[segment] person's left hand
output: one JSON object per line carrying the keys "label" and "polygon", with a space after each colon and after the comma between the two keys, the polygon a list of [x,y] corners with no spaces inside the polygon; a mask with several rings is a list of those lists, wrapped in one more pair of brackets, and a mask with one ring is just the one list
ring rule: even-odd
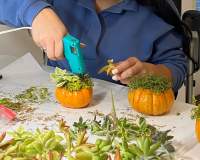
{"label": "person's left hand", "polygon": [[117,62],[117,66],[112,71],[113,76],[112,79],[116,81],[120,81],[123,84],[128,84],[130,82],[130,78],[137,75],[145,74],[147,72],[145,62],[142,62],[138,59],[134,57],[131,57],[126,60],[118,63]]}

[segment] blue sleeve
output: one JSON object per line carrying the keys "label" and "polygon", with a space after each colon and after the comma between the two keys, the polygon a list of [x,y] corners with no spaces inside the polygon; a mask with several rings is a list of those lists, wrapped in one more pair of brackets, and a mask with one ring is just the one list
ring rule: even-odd
{"label": "blue sleeve", "polygon": [[50,7],[50,5],[47,1],[43,0],[0,0],[0,22],[7,25],[16,27],[27,26],[31,26],[34,19],[37,14],[43,9],[47,7]]}
{"label": "blue sleeve", "polygon": [[173,79],[173,89],[176,93],[178,90],[182,85],[185,79],[186,74],[187,70],[187,62],[186,57],[182,49],[182,37],[173,29],[169,31],[169,32],[162,36],[155,42],[154,47],[155,51],[153,52],[155,53],[152,58],[151,61],[151,63],[156,64],[162,64],[169,68],[171,70]]}

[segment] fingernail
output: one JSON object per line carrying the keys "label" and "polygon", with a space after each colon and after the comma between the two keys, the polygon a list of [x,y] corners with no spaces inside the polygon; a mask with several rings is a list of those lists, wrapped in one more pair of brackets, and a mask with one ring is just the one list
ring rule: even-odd
{"label": "fingernail", "polygon": [[118,81],[118,77],[117,76],[113,76],[112,78],[114,81]]}
{"label": "fingernail", "polygon": [[112,74],[117,74],[118,73],[118,69],[113,69],[112,72]]}

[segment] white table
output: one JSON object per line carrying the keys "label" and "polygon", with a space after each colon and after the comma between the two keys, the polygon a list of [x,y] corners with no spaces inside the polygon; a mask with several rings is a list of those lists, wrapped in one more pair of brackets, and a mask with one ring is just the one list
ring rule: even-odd
{"label": "white table", "polygon": [[[53,115],[58,114],[66,120],[70,124],[75,121],[81,116],[84,118],[92,118],[92,114],[88,114],[88,111],[93,111],[97,110],[104,113],[109,113],[111,110],[111,98],[110,91],[111,89],[114,95],[117,113],[120,116],[128,116],[135,117],[138,113],[131,109],[128,103],[127,96],[127,88],[123,86],[114,84],[100,80],[94,79],[94,96],[92,104],[87,108],[78,110],[68,109],[61,107],[60,105],[53,102],[40,105],[36,106],[37,108],[32,118],[32,120],[28,121],[23,124],[27,129],[34,129],[40,127],[48,126],[48,128],[54,129],[55,127],[56,120],[52,118],[46,122],[42,121],[47,117]],[[158,127],[162,130],[172,129],[171,133],[174,137],[173,145],[174,143],[177,150],[177,154],[181,155],[183,160],[200,160],[200,144],[197,143],[194,132],[194,122],[190,118],[190,111],[193,106],[185,103],[178,102],[176,101],[170,113],[164,116],[152,117],[150,116],[146,118],[150,123],[161,127]],[[48,87],[53,94],[54,90],[54,84],[50,81],[49,77],[49,73],[45,72],[41,68],[30,54],[28,54],[6,67],[0,70],[4,77],[0,82],[0,92],[9,92],[16,93],[33,85],[40,86]],[[13,125],[6,126],[0,123],[0,132],[4,130],[17,128],[21,124],[20,122]],[[176,113],[180,113],[179,117]]]}

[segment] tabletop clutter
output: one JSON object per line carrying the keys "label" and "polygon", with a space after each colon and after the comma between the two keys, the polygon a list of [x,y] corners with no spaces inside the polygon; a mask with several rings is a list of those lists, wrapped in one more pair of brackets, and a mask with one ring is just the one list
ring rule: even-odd
{"label": "tabletop clutter", "polygon": [[[13,67],[8,68],[9,74],[0,81],[0,103],[0,143],[0,160],[59,160],[63,159],[72,160],[154,160],[163,160],[178,159],[177,148],[174,142],[173,132],[169,129],[165,130],[160,126],[156,126],[148,121],[148,116],[154,116],[158,119],[168,115],[174,106],[175,100],[170,81],[164,77],[156,75],[144,75],[132,78],[130,84],[125,88],[126,96],[120,103],[128,106],[124,114],[119,114],[118,105],[121,93],[117,93],[115,89],[111,90],[104,88],[105,92],[100,94],[96,87],[102,88],[103,83],[98,86],[96,82],[86,74],[74,74],[56,67],[54,72],[50,73],[48,81],[46,72],[36,80],[31,82],[31,74],[34,78],[35,73],[24,72],[19,73],[15,80],[8,79],[11,75]],[[195,130],[191,131],[197,138],[200,143],[200,107],[195,107],[188,117],[196,120]],[[111,71],[115,65],[113,60],[108,60],[108,64],[98,71],[101,75],[105,71],[109,77],[112,73]],[[28,84],[23,79],[17,87],[17,82],[22,74],[30,76]],[[104,96],[109,96],[110,102],[102,104],[106,99]],[[100,105],[104,105],[106,113],[101,110]],[[51,84],[44,87],[47,82]],[[119,87],[124,90],[124,85]],[[176,114],[177,118],[182,113]],[[43,110],[42,114],[38,108]],[[4,84],[8,83],[8,88]],[[18,88],[20,85],[24,89]]]}

